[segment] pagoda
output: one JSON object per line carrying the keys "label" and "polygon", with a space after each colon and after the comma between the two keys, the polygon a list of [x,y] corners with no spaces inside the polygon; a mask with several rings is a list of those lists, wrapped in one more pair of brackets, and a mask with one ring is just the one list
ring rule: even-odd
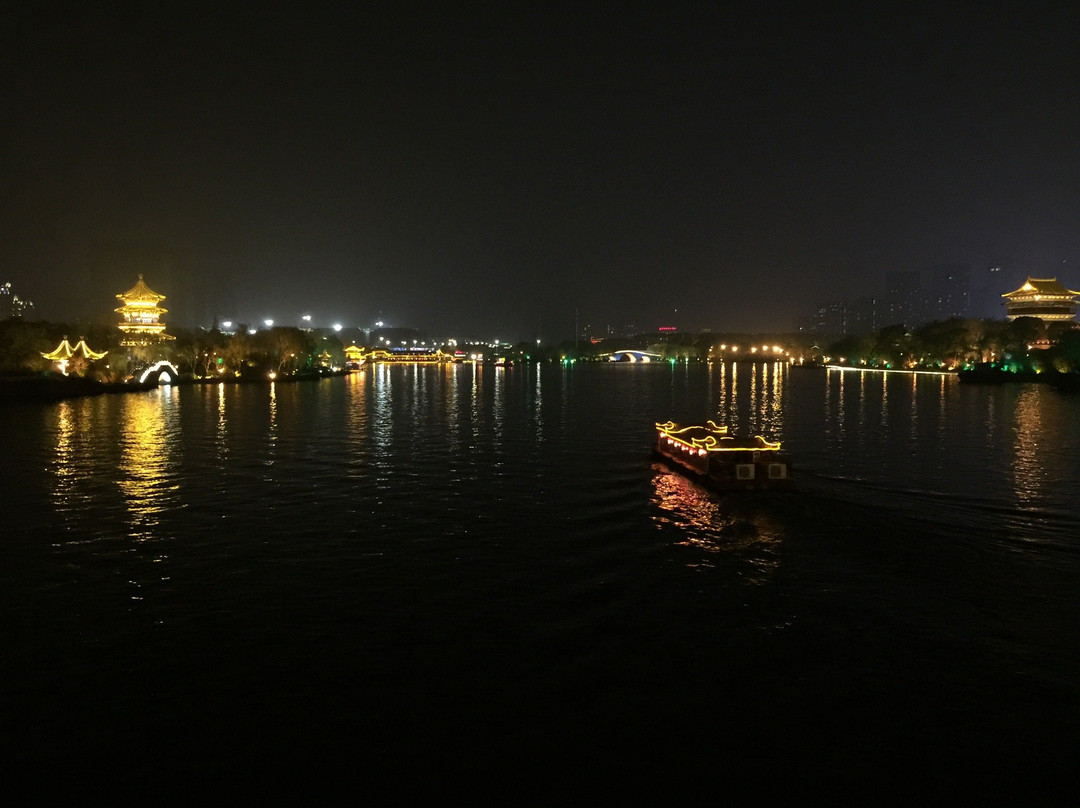
{"label": "pagoda", "polygon": [[166,297],[153,291],[145,284],[141,273],[137,282],[127,293],[115,295],[124,305],[114,310],[123,317],[118,327],[124,333],[120,344],[125,347],[145,346],[176,338],[164,333],[165,325],[158,320],[167,311],[158,304]]}
{"label": "pagoda", "polygon": [[1035,317],[1045,322],[1066,321],[1075,319],[1077,307],[1076,297],[1080,292],[1067,289],[1054,278],[1042,279],[1028,277],[1025,283],[1017,290],[1001,295],[1006,301],[1007,317],[1010,321],[1020,317]]}
{"label": "pagoda", "polygon": [[82,337],[73,348],[65,336],[57,347],[51,352],[41,352],[42,357],[57,363],[62,374],[66,376],[68,364],[73,357],[80,356],[88,361],[92,361],[100,359],[107,355],[108,351],[98,352],[91,350]]}

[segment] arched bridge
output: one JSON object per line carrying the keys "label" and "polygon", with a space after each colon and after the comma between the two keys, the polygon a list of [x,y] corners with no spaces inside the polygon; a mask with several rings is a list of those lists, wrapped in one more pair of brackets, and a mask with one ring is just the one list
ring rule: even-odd
{"label": "arched bridge", "polygon": [[179,371],[169,362],[164,360],[158,362],[145,370],[139,375],[139,383],[153,382],[155,381],[159,384],[169,384],[177,380],[180,375]]}
{"label": "arched bridge", "polygon": [[663,358],[661,354],[632,349],[621,349],[608,354],[603,354],[609,361],[616,362],[649,362],[658,361]]}

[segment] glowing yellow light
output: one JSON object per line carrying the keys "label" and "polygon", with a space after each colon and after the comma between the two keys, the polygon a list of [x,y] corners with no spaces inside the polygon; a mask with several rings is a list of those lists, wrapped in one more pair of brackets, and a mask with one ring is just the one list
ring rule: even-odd
{"label": "glowing yellow light", "polygon": [[749,438],[736,438],[729,435],[727,427],[718,425],[710,419],[705,425],[680,426],[671,421],[655,424],[663,442],[677,450],[702,457],[712,452],[738,452],[755,451],[778,452],[781,447],[780,442],[769,442],[760,435]]}
{"label": "glowing yellow light", "polygon": [[96,352],[89,348],[84,339],[80,339],[76,346],[71,346],[66,336],[52,352],[41,353],[42,357],[62,364],[65,369],[68,362],[74,355],[80,355],[84,358],[91,361],[100,359],[107,355],[108,351]]}
{"label": "glowing yellow light", "polygon": [[172,336],[164,333],[165,324],[159,322],[160,316],[168,311],[157,304],[166,297],[149,289],[140,274],[137,283],[127,293],[115,295],[124,305],[114,310],[124,318],[118,326],[124,335],[120,345],[127,346],[146,345],[165,340],[176,339]]}

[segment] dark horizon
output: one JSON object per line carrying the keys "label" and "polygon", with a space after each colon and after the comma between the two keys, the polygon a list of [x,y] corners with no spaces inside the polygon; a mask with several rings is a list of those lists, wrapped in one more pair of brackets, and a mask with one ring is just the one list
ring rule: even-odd
{"label": "dark horizon", "polygon": [[495,338],[556,340],[579,324],[637,330],[793,331],[798,318],[825,301],[881,292],[888,270],[926,271],[938,264],[999,265],[1012,276],[1056,277],[1075,289],[1080,198],[1080,111],[1073,97],[1080,75],[1063,12],[956,5],[928,17],[759,5],[744,12],[696,4],[634,11],[488,9],[483,13],[418,11],[400,8],[262,10],[256,19],[229,9],[95,11],[20,7],[0,11],[0,70],[8,122],[0,136],[0,274],[49,321],[101,317],[141,273],[166,299],[167,321],[189,328],[219,319],[296,325],[310,313],[318,326],[385,323],[444,333],[469,330]]}

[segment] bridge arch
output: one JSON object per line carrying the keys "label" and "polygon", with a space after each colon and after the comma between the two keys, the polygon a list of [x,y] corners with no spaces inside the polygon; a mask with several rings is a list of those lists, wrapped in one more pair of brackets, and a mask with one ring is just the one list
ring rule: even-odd
{"label": "bridge arch", "polygon": [[633,349],[620,349],[605,355],[609,361],[616,362],[652,362],[661,360],[663,355],[656,353]]}
{"label": "bridge arch", "polygon": [[166,360],[162,360],[148,368],[139,376],[139,383],[156,382],[159,384],[171,384],[179,379],[180,374],[173,364]]}

